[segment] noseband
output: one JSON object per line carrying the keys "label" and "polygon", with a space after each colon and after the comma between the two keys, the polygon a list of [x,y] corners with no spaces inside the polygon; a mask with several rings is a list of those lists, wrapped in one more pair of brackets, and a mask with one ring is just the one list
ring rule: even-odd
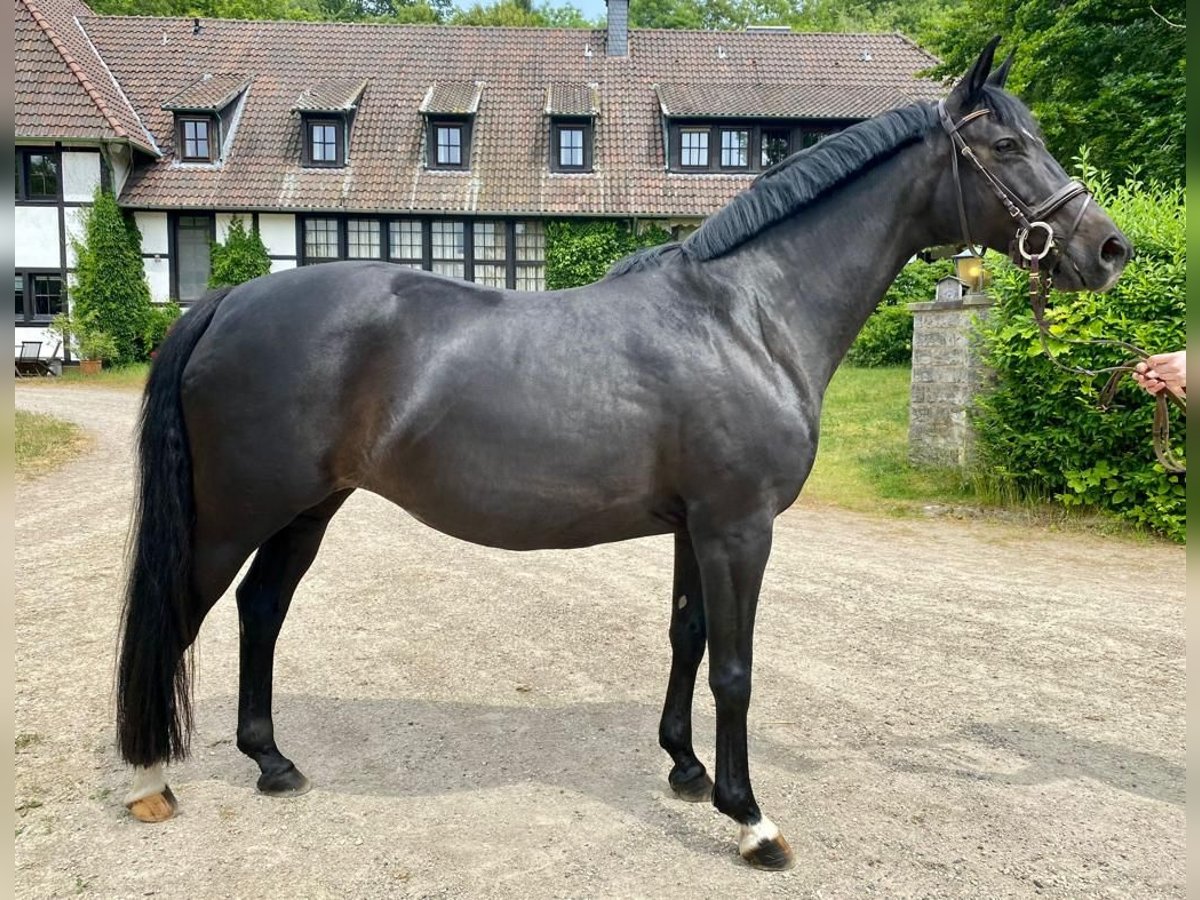
{"label": "noseband", "polygon": [[[1101,393],[1100,406],[1104,410],[1114,397],[1122,377],[1150,355],[1147,351],[1123,341],[1110,339],[1074,340],[1057,338],[1064,343],[1117,346],[1136,354],[1136,358],[1120,365],[1093,370],[1064,364],[1052,353],[1048,341],[1049,327],[1045,317],[1046,301],[1052,286],[1053,267],[1044,273],[1040,271],[1040,262],[1056,249],[1058,259],[1074,235],[1091,201],[1087,187],[1077,180],[1069,181],[1036,206],[1030,206],[983,164],[961,135],[960,130],[972,121],[990,114],[987,108],[977,109],[954,123],[942,100],[937,106],[940,122],[951,142],[951,165],[961,229],[968,250],[978,258],[982,258],[970,235],[958,162],[959,154],[972,164],[1018,226],[1008,252],[1014,264],[1030,273],[1030,303],[1045,354],[1055,366],[1068,372],[1090,376],[1109,374],[1109,380]],[[1157,393],[1153,430],[1153,445],[1158,460],[1168,473],[1183,475],[1186,470],[1170,450],[1169,439],[1168,400],[1186,415],[1186,402],[1168,389]],[[1047,220],[1077,196],[1083,196],[1084,201],[1061,240]],[[1044,233],[1044,242],[1039,250],[1033,252],[1028,245],[1029,238],[1036,230]]]}

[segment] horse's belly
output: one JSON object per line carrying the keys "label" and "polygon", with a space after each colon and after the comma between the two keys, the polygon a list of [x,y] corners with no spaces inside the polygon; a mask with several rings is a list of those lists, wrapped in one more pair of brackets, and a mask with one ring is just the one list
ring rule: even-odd
{"label": "horse's belly", "polygon": [[395,452],[362,486],[388,498],[426,524],[449,535],[475,543],[511,549],[538,549],[579,547],[667,532],[681,519],[666,487],[656,483],[652,460],[639,461],[639,453],[619,454],[611,447],[567,447],[552,441],[539,448],[517,442],[502,447],[459,442],[444,446],[435,442]]}

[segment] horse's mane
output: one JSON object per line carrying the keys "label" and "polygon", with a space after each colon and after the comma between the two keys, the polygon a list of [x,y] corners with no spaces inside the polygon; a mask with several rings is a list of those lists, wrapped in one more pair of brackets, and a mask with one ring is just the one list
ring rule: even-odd
{"label": "horse's mane", "polygon": [[682,256],[689,259],[710,260],[726,254],[767,228],[792,215],[833,188],[851,180],[874,164],[923,137],[938,121],[935,104],[919,103],[891,111],[852,126],[786,158],[765,171],[723,208],[706,219],[699,228],[683,241],[664,244],[639,251],[616,262],[607,273],[608,278],[657,266],[666,260]]}

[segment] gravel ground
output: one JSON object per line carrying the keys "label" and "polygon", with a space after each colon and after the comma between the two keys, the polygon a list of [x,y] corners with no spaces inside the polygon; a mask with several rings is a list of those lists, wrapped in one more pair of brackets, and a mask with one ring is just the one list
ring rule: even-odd
{"label": "gravel ground", "polygon": [[[130,778],[113,751],[112,664],[131,483],[130,446],[137,395],[99,389],[17,388],[17,407],[55,414],[83,425],[95,439],[89,453],[49,476],[17,485],[16,564],[17,895],[24,897],[732,897],[1182,897],[1184,893],[1184,552],[1177,547],[976,522],[889,520],[800,506],[780,517],[758,617],[750,751],[757,797],[794,847],[798,865],[783,875],[752,871],[735,856],[735,826],[707,806],[673,801],[665,784],[669,760],[656,746],[657,718],[667,676],[671,540],[656,538],[569,552],[510,553],[464,544],[425,528],[379,497],[356,493],[338,516],[285,624],[277,659],[276,727],[279,743],[316,785],[300,799],[274,800],[255,794],[256,767],[235,749],[237,622],[231,595],[213,609],[199,641],[195,753],[168,774],[181,805],[178,817],[157,827],[131,821],[119,801]],[[696,748],[711,766],[713,718],[708,691],[698,688]]]}

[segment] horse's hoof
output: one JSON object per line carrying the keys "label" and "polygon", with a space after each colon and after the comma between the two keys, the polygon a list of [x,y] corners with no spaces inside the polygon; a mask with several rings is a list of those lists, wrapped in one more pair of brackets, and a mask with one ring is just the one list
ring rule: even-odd
{"label": "horse's hoof", "polygon": [[176,813],[178,803],[169,786],[164,786],[162,791],[128,802],[126,805],[131,814],[139,821],[147,823],[158,823],[168,820]]}
{"label": "horse's hoof", "polygon": [[307,793],[311,788],[311,782],[297,768],[293,767],[281,772],[261,775],[257,783],[258,790],[263,794],[274,797],[296,797]]}
{"label": "horse's hoof", "polygon": [[676,796],[683,801],[696,803],[709,801],[712,797],[713,781],[706,772],[701,772],[699,775],[687,781],[677,783],[672,781],[671,787]]}
{"label": "horse's hoof", "polygon": [[743,859],[756,868],[774,871],[789,870],[794,864],[794,855],[786,840],[770,820],[764,817],[753,826],[742,825],[739,843],[739,852]]}

